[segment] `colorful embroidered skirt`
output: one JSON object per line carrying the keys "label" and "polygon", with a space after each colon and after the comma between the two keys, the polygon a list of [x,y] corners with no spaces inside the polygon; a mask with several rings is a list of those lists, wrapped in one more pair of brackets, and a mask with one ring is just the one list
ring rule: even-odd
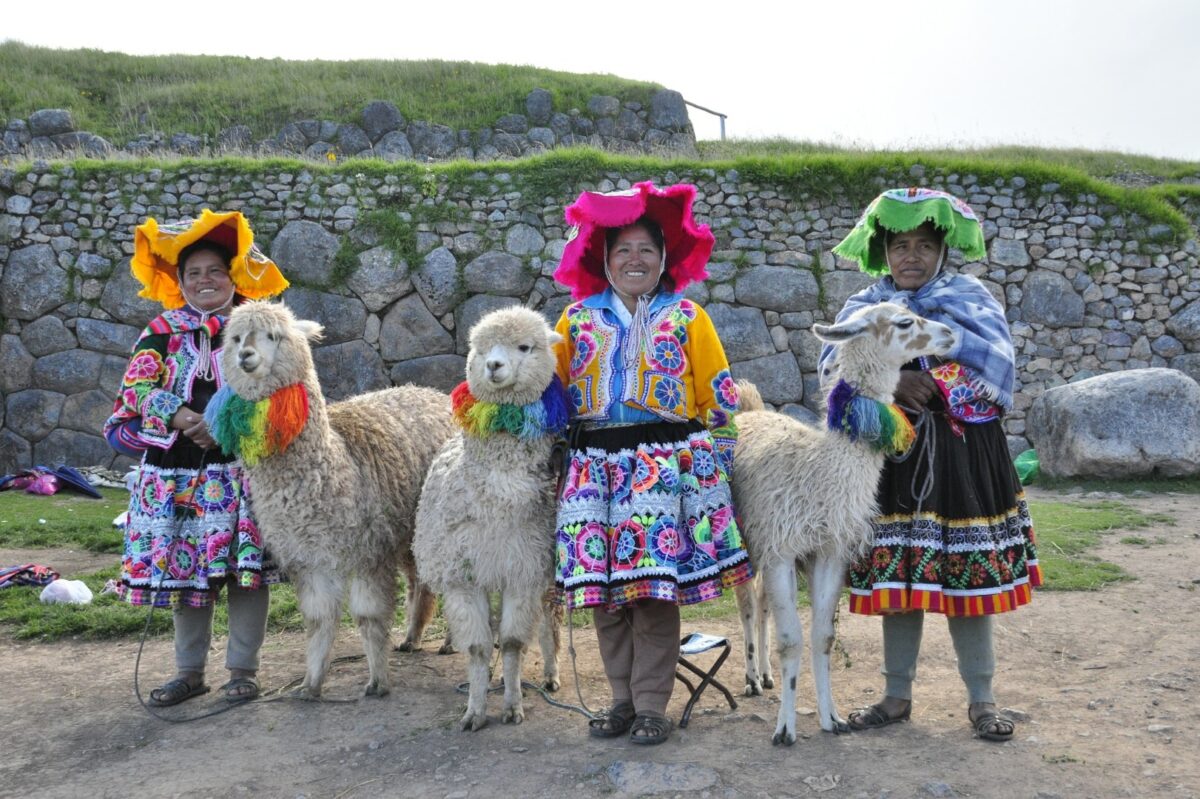
{"label": "colorful embroidered skirt", "polygon": [[264,552],[262,539],[251,512],[249,488],[240,464],[224,462],[221,455],[211,452],[201,460],[199,449],[181,439],[170,451],[150,450],[145,456],[132,491],[125,534],[119,594],[126,602],[141,605],[202,607],[213,603],[218,589],[229,580],[244,588],[255,588],[282,580],[278,570]]}
{"label": "colorful embroidered skirt", "polygon": [[582,431],[573,441],[558,510],[556,583],[563,592],[568,607],[604,607],[612,609],[649,598],[685,605],[717,598],[726,589],[751,578],[753,573],[734,513],[728,479],[719,464],[709,432],[698,423],[656,423]]}
{"label": "colorful embroidered skirt", "polygon": [[976,616],[1009,611],[1031,601],[1031,589],[1043,583],[1036,552],[1034,529],[1024,496],[1010,459],[1001,423],[963,424],[964,437],[955,436],[943,415],[935,414],[930,421],[936,434],[932,491],[917,514],[912,486],[921,486],[928,471],[918,455],[930,428],[922,429],[912,456],[902,463],[886,463],[879,482],[880,515],[875,522],[873,549],[850,567],[851,612],[874,614],[920,609],[955,616]]}

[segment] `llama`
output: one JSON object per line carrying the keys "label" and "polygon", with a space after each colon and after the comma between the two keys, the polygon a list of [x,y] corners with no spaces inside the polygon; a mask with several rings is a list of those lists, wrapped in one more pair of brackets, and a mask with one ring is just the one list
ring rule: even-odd
{"label": "llama", "polygon": [[490,313],[471,329],[466,381],[452,392],[455,418],[463,430],[446,442],[429,470],[417,511],[414,551],[421,580],[443,595],[443,606],[456,645],[468,652],[469,697],[460,728],[475,731],[486,724],[486,699],[493,639],[489,610],[489,593],[500,593],[499,640],[503,663],[504,693],[503,723],[520,723],[524,720],[521,689],[522,658],[541,614],[545,618],[540,637],[546,689],[559,688],[557,657],[560,608],[554,601],[554,613],[542,607],[552,584],[555,520],[554,442],[564,434],[569,414],[562,385],[555,374],[554,344],[561,340],[535,311],[513,306]]}
{"label": "llama", "polygon": [[830,688],[830,656],[834,640],[834,617],[848,563],[870,544],[872,519],[877,511],[875,492],[885,453],[906,452],[916,436],[909,421],[892,403],[901,366],[916,357],[948,354],[956,341],[951,328],[925,319],[895,304],[884,303],[862,309],[837,325],[812,327],[819,339],[837,346],[836,365],[840,381],[830,394],[827,430],[818,431],[779,413],[766,411],[756,389],[746,384],[738,416],[739,436],[735,451],[736,476],[731,485],[752,560],[759,572],[760,589],[743,584],[737,591],[746,644],[747,695],[758,694],[771,684],[767,647],[766,610],[775,617],[782,682],[781,701],[773,743],[790,745],[795,742],[795,695],[804,634],[796,605],[797,565],[805,570],[811,604],[811,656],[821,729],[848,733],[849,727],[836,711]]}
{"label": "llama", "polygon": [[396,600],[395,573],[402,567],[408,584],[407,635],[400,649],[415,649],[435,607],[435,596],[418,582],[411,550],[413,524],[420,488],[432,459],[453,428],[447,396],[431,389],[409,386],[385,389],[326,406],[313,364],[309,340],[320,340],[321,325],[297,319],[285,305],[254,301],[234,308],[226,328],[222,363],[226,384],[211,401],[205,417],[212,435],[225,451],[240,456],[254,490],[254,509],[268,544],[293,582],[308,636],[306,675],[297,695],[318,699],[330,664],[344,595],[349,587],[349,606],[366,650],[369,674],[365,695],[383,696],[389,692],[388,654]]}

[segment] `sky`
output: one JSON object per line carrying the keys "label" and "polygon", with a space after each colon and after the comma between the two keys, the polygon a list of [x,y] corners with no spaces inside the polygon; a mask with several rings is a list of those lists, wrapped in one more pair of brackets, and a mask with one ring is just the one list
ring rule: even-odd
{"label": "sky", "polygon": [[[53,48],[91,48],[139,54],[185,53],[295,59],[437,59],[519,64],[653,81],[681,92],[686,100],[726,114],[726,135],[739,138],[779,137],[866,148],[973,147],[1007,144],[1120,151],[1200,161],[1200,3],[1193,0],[992,0],[891,0],[689,2],[609,0],[605,4],[549,2],[345,3],[253,1],[213,6],[160,4],[108,6],[89,0],[58,0],[49,14],[39,3],[10,3],[0,19],[0,37]],[[719,139],[718,119],[695,109],[690,110],[698,139]]]}

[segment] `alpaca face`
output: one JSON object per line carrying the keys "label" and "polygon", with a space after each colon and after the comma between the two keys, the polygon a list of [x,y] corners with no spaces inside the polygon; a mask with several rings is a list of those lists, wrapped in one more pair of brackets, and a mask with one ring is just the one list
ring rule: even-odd
{"label": "alpaca face", "polygon": [[886,366],[898,368],[912,359],[923,356],[944,356],[952,350],[956,342],[955,332],[946,325],[923,318],[903,307],[892,303],[882,303],[861,309],[844,321],[833,326],[813,325],[813,332],[820,340],[841,346],[858,340],[862,347],[869,347],[870,357]]}
{"label": "alpaca face", "polygon": [[296,319],[286,306],[274,303],[256,302],[243,304],[234,309],[224,331],[226,343],[222,357],[223,374],[226,381],[237,394],[245,399],[257,401],[271,395],[275,390],[303,381],[313,367],[308,340],[319,340],[322,329],[318,323]]}
{"label": "alpaca face", "polygon": [[556,363],[552,347],[562,338],[549,328],[540,315],[529,309],[515,307],[498,310],[487,315],[471,330],[467,369],[467,380],[472,393],[479,401],[524,404],[537,400],[549,384],[554,373]]}

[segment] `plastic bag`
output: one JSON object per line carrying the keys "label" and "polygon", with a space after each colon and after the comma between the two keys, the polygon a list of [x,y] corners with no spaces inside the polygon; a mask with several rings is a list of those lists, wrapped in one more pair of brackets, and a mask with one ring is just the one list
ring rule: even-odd
{"label": "plastic bag", "polygon": [[39,475],[24,489],[28,493],[50,496],[57,493],[60,486],[58,478],[54,474],[44,473]]}
{"label": "plastic bag", "polygon": [[43,589],[40,596],[40,601],[49,604],[59,603],[80,604],[87,604],[91,602],[93,597],[92,592],[83,581],[60,579],[52,582]]}
{"label": "plastic bag", "polygon": [[1027,485],[1033,482],[1039,474],[1040,466],[1039,460],[1035,449],[1029,449],[1018,454],[1014,460],[1014,466],[1021,484]]}

